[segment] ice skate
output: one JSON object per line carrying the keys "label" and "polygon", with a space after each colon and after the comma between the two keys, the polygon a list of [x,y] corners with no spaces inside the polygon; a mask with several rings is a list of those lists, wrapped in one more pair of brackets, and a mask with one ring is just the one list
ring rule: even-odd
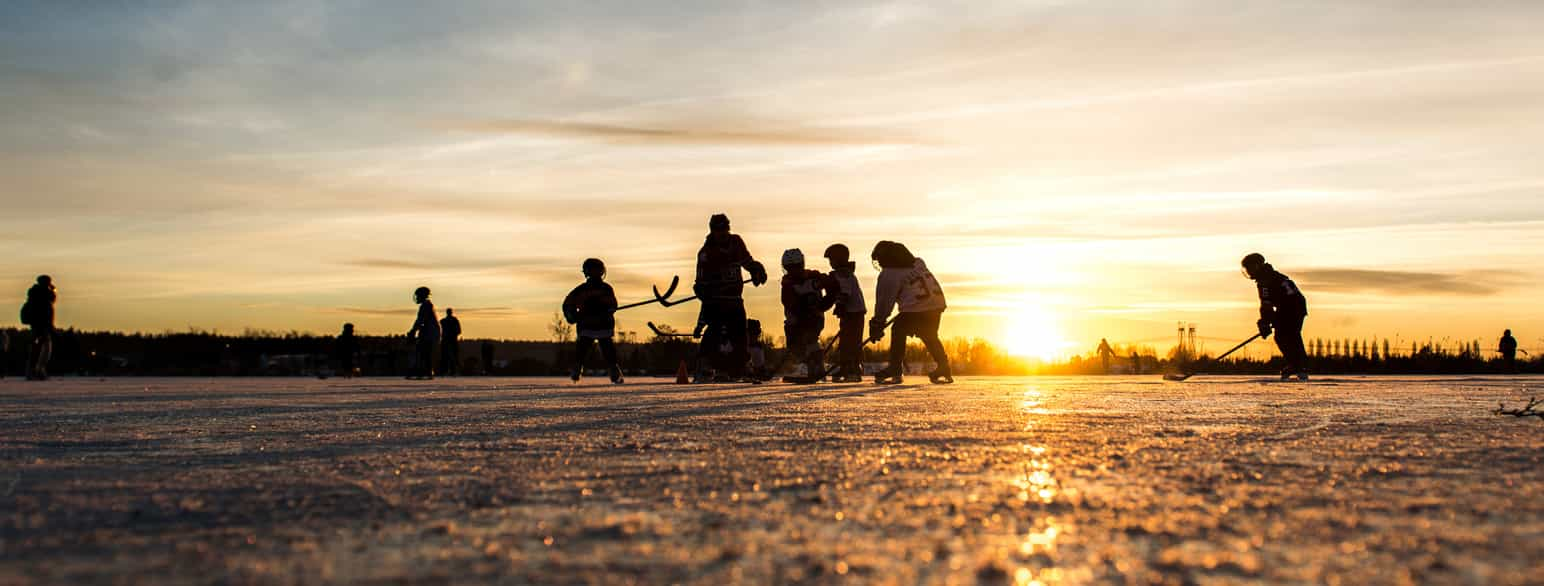
{"label": "ice skate", "polygon": [[901,384],[903,381],[903,374],[899,367],[891,366],[875,374],[875,384]]}

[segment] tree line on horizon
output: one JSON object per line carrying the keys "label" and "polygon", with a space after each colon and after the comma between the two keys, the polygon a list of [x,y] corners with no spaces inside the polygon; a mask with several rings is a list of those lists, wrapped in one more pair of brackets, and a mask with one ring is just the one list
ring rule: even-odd
{"label": "tree line on horizon", "polygon": [[[198,330],[158,333],[131,333],[61,329],[54,343],[53,371],[60,374],[107,376],[313,376],[337,370],[333,336],[248,329],[237,335]],[[1320,374],[1481,374],[1506,372],[1497,355],[1478,341],[1428,340],[1405,347],[1383,339],[1315,339],[1309,343],[1310,369]],[[566,374],[572,359],[572,333],[554,332],[550,340],[461,339],[462,373],[507,376],[553,376]],[[945,341],[957,375],[1094,375],[1106,373],[1106,362],[1093,351],[1052,361],[1014,356],[981,338],[955,338]],[[618,332],[620,365],[630,376],[673,375],[682,360],[692,361],[696,344],[689,338],[652,336],[641,337],[635,332]],[[1156,374],[1211,360],[1205,351],[1193,356],[1176,346],[1161,354],[1151,345],[1113,344],[1114,354],[1108,362],[1109,374]],[[361,336],[357,364],[365,376],[399,376],[407,371],[410,348],[401,336]],[[1241,357],[1206,366],[1206,371],[1222,374],[1266,374],[1279,368],[1280,356],[1267,358]],[[8,377],[21,373],[28,344],[21,330],[4,329],[10,343],[0,363]],[[1544,374],[1544,359],[1520,356],[1516,372]],[[769,365],[782,361],[781,341],[766,335],[761,341],[768,349]],[[919,343],[907,346],[907,363],[924,367],[929,359]],[[884,363],[880,346],[865,347],[864,362]]]}

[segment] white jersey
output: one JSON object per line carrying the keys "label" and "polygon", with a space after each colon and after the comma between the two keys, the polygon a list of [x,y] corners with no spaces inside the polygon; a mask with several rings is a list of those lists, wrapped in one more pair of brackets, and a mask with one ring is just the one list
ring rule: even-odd
{"label": "white jersey", "polygon": [[836,316],[857,314],[861,315],[867,313],[867,307],[863,292],[856,276],[850,272],[833,271],[830,276],[838,285],[840,293],[839,301],[835,308]]}
{"label": "white jersey", "polygon": [[898,305],[900,313],[909,313],[944,310],[947,306],[943,290],[922,259],[918,258],[910,269],[884,268],[878,276],[876,291],[876,301],[874,319],[883,320],[888,318],[893,308]]}

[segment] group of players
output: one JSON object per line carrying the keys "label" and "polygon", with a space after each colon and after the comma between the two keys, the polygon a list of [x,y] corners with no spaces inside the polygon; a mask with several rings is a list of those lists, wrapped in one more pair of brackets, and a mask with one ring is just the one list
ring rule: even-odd
{"label": "group of players", "polygon": [[[937,367],[928,376],[934,384],[953,383],[952,369],[938,332],[947,304],[942,287],[923,261],[898,242],[879,241],[869,256],[879,270],[872,315],[868,320],[868,337],[863,336],[868,307],[846,244],[828,245],[823,254],[830,266],[829,274],[809,267],[801,249],[787,249],[780,258],[784,274],[780,282],[786,351],[783,363],[767,368],[760,321],[748,318],[744,300],[744,285],[763,286],[770,280],[765,267],[752,256],[742,238],[732,232],[729,218],[722,213],[710,217],[709,232],[697,255],[693,292],[701,307],[692,337],[700,340],[694,382],[764,381],[791,362],[804,365],[803,374],[783,379],[795,383],[863,381],[862,348],[883,339],[888,329],[892,337],[887,366],[873,375],[879,384],[902,383],[907,339],[919,338]],[[581,264],[586,281],[571,291],[562,302],[563,319],[575,326],[578,338],[571,378],[579,381],[587,355],[598,345],[613,383],[623,383],[614,340],[618,297],[607,282],[605,262],[592,257]],[[1301,330],[1307,314],[1306,299],[1289,277],[1279,273],[1257,253],[1243,258],[1244,273],[1256,283],[1261,303],[1260,337],[1275,335],[1286,364],[1281,377],[1307,379]],[[433,333],[434,316],[426,287],[414,292],[421,311],[413,332]],[[820,341],[828,310],[837,317],[838,333],[825,347]],[[433,343],[424,344],[426,336],[419,336],[420,361],[427,365]],[[833,367],[826,369],[826,353],[834,345],[837,352]]]}
{"label": "group of players", "polygon": [[[801,249],[785,250],[780,261],[785,274],[780,282],[787,353],[786,361],[804,364],[804,375],[785,378],[788,382],[813,383],[829,378],[834,382],[858,382],[864,378],[861,368],[863,345],[881,340],[889,329],[893,338],[887,367],[874,375],[877,383],[893,384],[902,382],[907,338],[920,338],[937,366],[928,376],[933,383],[953,383],[951,366],[938,333],[941,317],[947,306],[942,288],[925,263],[898,242],[880,241],[870,256],[880,269],[868,337],[864,336],[864,318],[869,312],[846,245],[829,245],[823,254],[832,269],[828,274],[808,267]],[[781,364],[768,369],[760,342],[760,322],[748,318],[744,300],[744,285],[762,286],[770,280],[764,265],[754,259],[741,237],[731,232],[729,217],[720,213],[709,220],[709,232],[697,256],[693,291],[701,306],[692,336],[700,340],[695,382],[762,381],[780,369]],[[623,382],[613,340],[618,303],[612,287],[604,281],[606,267],[600,259],[586,259],[581,267],[587,280],[566,296],[561,309],[566,320],[577,328],[578,342],[571,378],[579,381],[585,357],[598,344],[613,382]],[[820,339],[828,310],[837,316],[836,361],[828,372]],[[890,321],[892,310],[900,313]]]}

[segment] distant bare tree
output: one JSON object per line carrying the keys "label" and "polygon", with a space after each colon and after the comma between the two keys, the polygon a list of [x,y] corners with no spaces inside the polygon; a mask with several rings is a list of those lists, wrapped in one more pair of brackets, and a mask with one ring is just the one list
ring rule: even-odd
{"label": "distant bare tree", "polygon": [[548,330],[552,337],[554,342],[558,344],[562,344],[572,340],[574,332],[574,325],[567,322],[561,312],[554,311],[552,320],[548,325]]}

